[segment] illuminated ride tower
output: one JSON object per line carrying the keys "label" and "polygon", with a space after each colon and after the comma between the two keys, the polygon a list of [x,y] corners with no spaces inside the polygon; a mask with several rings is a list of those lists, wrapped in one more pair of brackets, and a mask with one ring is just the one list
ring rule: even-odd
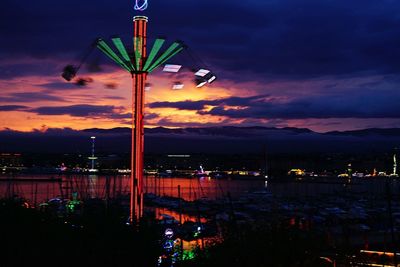
{"label": "illuminated ride tower", "polygon": [[[133,41],[133,53],[129,53],[120,38],[112,38],[112,40],[117,52],[116,52],[102,39],[97,39],[97,46],[100,50],[121,67],[130,73],[133,81],[132,94],[132,137],[131,160],[130,197],[130,223],[138,223],[143,214],[143,169],[144,147],[144,104],[145,100],[144,95],[147,75],[155,69],[183,50],[185,47],[181,42],[176,41],[163,52],[159,53],[166,39],[156,39],[147,57],[147,30],[148,18],[145,16],[134,16],[133,21],[134,34]],[[147,8],[147,1],[142,1],[141,5],[136,0],[135,10],[142,11]]]}

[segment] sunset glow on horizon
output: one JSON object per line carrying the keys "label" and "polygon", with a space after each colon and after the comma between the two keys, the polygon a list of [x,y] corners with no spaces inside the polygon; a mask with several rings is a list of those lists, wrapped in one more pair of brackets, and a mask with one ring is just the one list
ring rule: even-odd
{"label": "sunset glow on horizon", "polygon": [[[400,24],[394,19],[400,6],[392,3],[390,8],[372,3],[364,3],[358,14],[354,4],[338,2],[326,3],[310,0],[300,4],[288,1],[270,2],[254,1],[250,4],[234,1],[209,2],[177,4],[180,9],[173,8],[167,3],[159,3],[140,13],[149,17],[148,50],[159,35],[166,35],[170,43],[177,39],[184,40],[190,49],[167,63],[182,65],[183,70],[176,74],[162,72],[160,68],[147,77],[152,89],[146,93],[146,127],[190,127],[251,126],[308,128],[318,132],[351,130],[369,128],[400,128],[400,111],[398,103],[400,82],[398,78],[400,54],[397,50]],[[52,2],[18,4],[6,1],[1,13],[4,24],[4,36],[17,42],[1,42],[0,47],[0,130],[28,131],[52,128],[69,128],[73,129],[131,127],[131,80],[129,73],[116,68],[110,60],[96,51],[89,56],[73,81],[68,82],[61,78],[62,69],[69,64],[77,65],[94,39],[100,36],[105,38],[120,33],[122,39],[129,40],[132,29],[131,18],[139,11],[127,10],[123,3],[115,3],[112,9],[105,3],[97,3],[93,11],[92,1],[79,2],[80,10],[74,10],[74,0],[71,4],[59,5]],[[213,83],[196,89],[193,73],[201,68],[210,68],[217,78]],[[247,21],[236,20],[245,11]],[[173,84],[179,84],[183,89],[172,90]],[[11,21],[30,21],[30,24],[13,23]],[[207,7],[211,4],[215,7],[211,10]],[[48,14],[52,14],[50,24]],[[179,10],[185,8],[184,14]]]}

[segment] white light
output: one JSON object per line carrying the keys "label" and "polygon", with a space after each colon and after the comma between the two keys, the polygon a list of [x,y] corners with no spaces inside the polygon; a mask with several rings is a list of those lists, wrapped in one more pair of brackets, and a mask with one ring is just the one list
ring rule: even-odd
{"label": "white light", "polygon": [[202,81],[204,82],[201,82],[195,87],[199,88],[203,86],[208,82],[206,81]]}
{"label": "white light", "polygon": [[216,77],[214,74],[209,80],[208,78],[208,83],[212,83],[216,78]]}
{"label": "white light", "polygon": [[177,83],[173,85],[172,89],[174,90],[178,90],[183,89],[184,85],[185,84]]}
{"label": "white light", "polygon": [[172,237],[174,233],[172,229],[168,228],[167,228],[164,233],[166,235],[164,236],[171,237]]}
{"label": "white light", "polygon": [[207,75],[209,72],[210,74],[210,71],[205,69],[201,69],[199,70],[194,74],[197,76],[203,77]]}
{"label": "white light", "polygon": [[91,139],[95,139],[96,137],[95,136],[91,136]]}
{"label": "white light", "polygon": [[180,65],[166,64],[163,70],[164,72],[168,72],[175,73],[179,72],[179,70],[180,70],[182,66]]}

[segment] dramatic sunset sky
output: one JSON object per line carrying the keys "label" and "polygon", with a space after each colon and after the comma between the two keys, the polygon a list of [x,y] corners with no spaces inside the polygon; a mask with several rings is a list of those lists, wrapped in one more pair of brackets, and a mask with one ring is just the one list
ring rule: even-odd
{"label": "dramatic sunset sky", "polygon": [[[158,36],[167,37],[167,43],[182,39],[189,47],[191,53],[203,60],[194,60],[185,52],[169,63],[181,63],[185,68],[178,76],[157,71],[148,76],[152,87],[146,94],[146,127],[193,127],[235,125],[240,126],[303,127],[322,132],[334,130],[348,130],[377,127],[384,128],[400,126],[400,2],[393,0],[246,0],[149,0],[149,9],[143,13],[133,11],[133,0],[86,0],[54,1],[2,0],[0,12],[0,129],[27,131],[34,129],[61,128],[67,127],[75,129],[120,127],[130,125],[131,82],[130,75],[117,67],[96,49],[78,72],[78,78],[88,80],[85,86],[63,80],[60,75],[64,65],[78,64],[95,38],[118,35],[127,43],[131,43],[132,17],[139,14],[149,16],[149,44]],[[192,68],[208,66],[219,77],[214,83],[199,89],[194,86]],[[184,90],[172,90],[172,84],[178,81],[184,83]]]}

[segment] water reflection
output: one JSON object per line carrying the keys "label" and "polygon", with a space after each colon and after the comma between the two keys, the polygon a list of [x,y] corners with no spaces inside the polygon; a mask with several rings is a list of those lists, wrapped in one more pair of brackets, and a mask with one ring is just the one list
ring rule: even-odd
{"label": "water reflection", "polygon": [[96,175],[89,175],[88,178],[89,189],[88,190],[89,195],[91,198],[95,198],[99,197],[98,178],[98,176]]}
{"label": "water reflection", "polygon": [[[247,181],[243,180],[228,180],[214,179],[209,177],[201,178],[165,178],[147,177],[145,180],[145,187],[146,193],[152,193],[161,196],[180,197],[187,201],[192,201],[198,199],[205,198],[214,200],[215,199],[221,199],[225,198],[229,192],[233,196],[238,196],[250,190],[254,190],[262,188],[263,184],[263,181],[251,180]],[[178,187],[180,187],[181,195],[179,196]]]}
{"label": "water reflection", "polygon": [[[71,198],[73,191],[77,193],[79,199],[98,198],[113,198],[129,194],[129,181],[130,177],[127,175],[114,175],[110,176],[96,175],[63,175],[59,176],[45,175],[19,175],[10,180],[8,176],[2,175],[0,178],[0,197],[11,197],[15,195],[26,198],[30,203],[39,202],[43,202],[55,197],[66,198]],[[233,198],[249,191],[263,188],[263,181],[225,180],[210,178],[159,178],[152,176],[144,177],[144,187],[145,193],[151,193],[159,196],[180,197],[187,201],[191,201],[204,198],[213,200],[226,198],[228,192]]]}
{"label": "water reflection", "polygon": [[196,222],[200,221],[200,223],[205,223],[207,222],[206,218],[203,217],[190,215],[181,213],[165,208],[155,208],[155,211],[156,219],[161,220],[169,219],[173,218],[181,223],[190,222]]}
{"label": "water reflection", "polygon": [[[386,179],[353,178],[349,185],[344,179],[334,178],[330,181],[288,181],[284,182],[263,180],[232,180],[213,178],[159,178],[152,176],[144,177],[144,187],[145,193],[151,193],[159,196],[180,197],[187,201],[205,198],[212,200],[219,199],[226,199],[228,193],[234,198],[254,190],[266,190],[277,196],[294,197],[311,197],[323,195],[332,195],[342,191],[357,193],[365,192],[369,195],[386,193]],[[73,192],[78,192],[78,199],[99,198],[115,198],[129,194],[129,175],[64,175],[60,176],[44,175],[20,175],[12,177],[0,174],[0,197],[10,197],[17,195],[26,199],[32,204],[43,202],[56,197],[71,199]],[[390,180],[390,186],[393,192],[398,192],[400,187],[398,180]]]}

